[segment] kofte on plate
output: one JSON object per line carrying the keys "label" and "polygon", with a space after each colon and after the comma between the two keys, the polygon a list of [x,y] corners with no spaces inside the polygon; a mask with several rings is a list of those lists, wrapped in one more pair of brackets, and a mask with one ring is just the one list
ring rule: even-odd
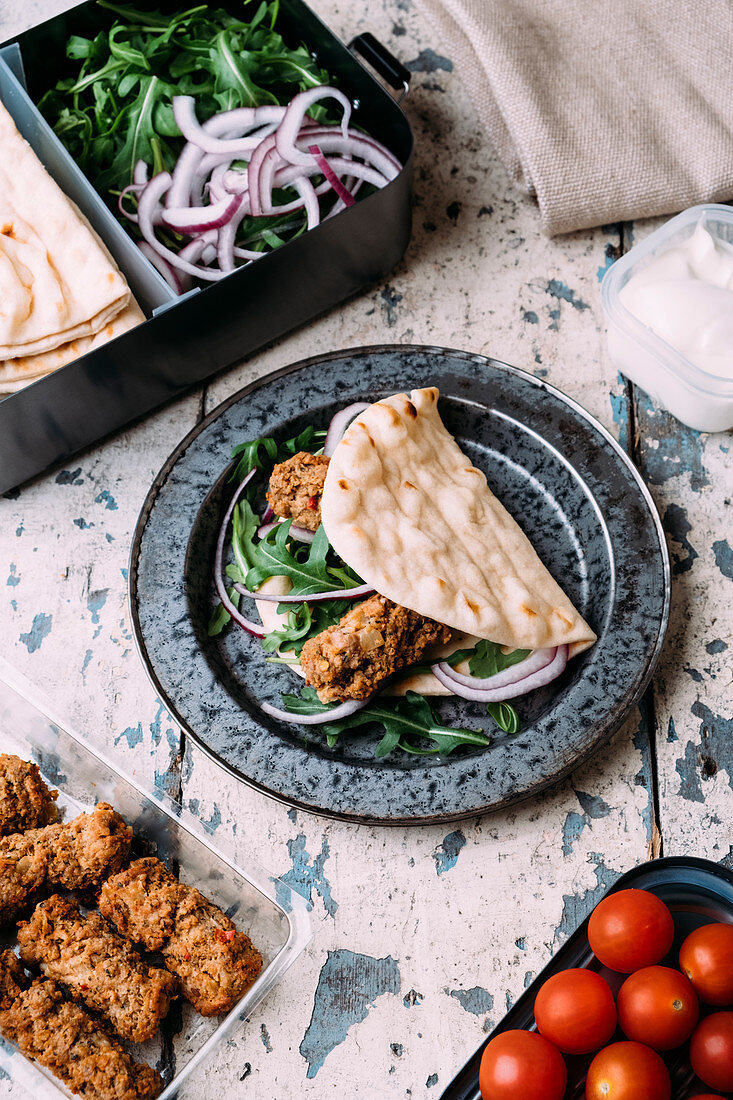
{"label": "kofte on plate", "polygon": [[38,765],[30,761],[23,760],[15,755],[2,753],[0,757],[0,836],[5,836],[28,829],[48,825],[56,820],[57,810],[55,803],[57,792],[49,788],[41,777]]}

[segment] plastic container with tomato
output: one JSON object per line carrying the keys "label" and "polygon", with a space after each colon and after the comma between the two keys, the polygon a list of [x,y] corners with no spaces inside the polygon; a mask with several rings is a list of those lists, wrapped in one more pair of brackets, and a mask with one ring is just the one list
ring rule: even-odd
{"label": "plastic container with tomato", "polygon": [[[674,923],[674,940],[666,956],[660,961],[664,966],[679,969],[678,955],[682,944],[693,930],[711,922],[733,923],[733,873],[720,865],[696,858],[675,857],[653,861],[637,867],[622,876],[606,896],[621,890],[647,890],[659,897],[671,910]],[[572,968],[587,968],[601,975],[608,983],[616,997],[627,976],[604,967],[592,953],[588,939],[588,918],[573,934],[459,1072],[443,1093],[440,1100],[481,1100],[479,1085],[479,1069],[483,1052],[490,1041],[498,1035],[518,1030],[535,1031],[534,1004],[540,990],[551,977]],[[689,1060],[689,1043],[685,1042],[680,1048],[659,1052],[671,1076],[672,1096],[677,1100],[686,1100],[711,1095],[711,1089],[695,1076]],[[594,1057],[593,1053],[582,1056],[564,1055],[567,1073],[565,1100],[579,1100],[583,1097],[586,1074]],[[713,1006],[700,1003],[701,1021],[717,1010]],[[627,1038],[618,1028],[610,1042],[623,1043]]]}

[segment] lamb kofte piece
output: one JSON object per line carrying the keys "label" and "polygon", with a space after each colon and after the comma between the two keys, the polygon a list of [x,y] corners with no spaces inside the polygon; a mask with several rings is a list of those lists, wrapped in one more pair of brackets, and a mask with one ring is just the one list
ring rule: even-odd
{"label": "lamb kofte piece", "polygon": [[57,810],[55,803],[58,792],[49,788],[41,777],[38,765],[14,755],[2,753],[0,757],[0,836],[5,836],[28,829],[48,825],[56,820]]}
{"label": "lamb kofte piece", "polygon": [[117,934],[98,913],[92,912],[84,917],[75,903],[57,894],[38,905],[29,921],[20,925],[17,933],[21,959],[27,964],[37,965],[44,976],[59,982],[68,989],[73,997],[105,1016],[117,1034],[134,1042],[145,1042],[155,1034],[177,991],[177,980],[166,970],[148,965],[130,943]]}
{"label": "lamb kofte piece", "polygon": [[82,889],[99,886],[106,877],[119,871],[128,860],[132,831],[121,816],[107,804],[100,802],[92,813],[82,815],[65,824],[55,824],[0,838],[0,926],[12,922],[40,898],[55,888]]}
{"label": "lamb kofte piece", "polygon": [[419,662],[429,647],[447,643],[451,636],[450,628],[393,603],[379,594],[375,594],[346,613],[339,622],[305,642],[301,652],[301,665],[306,675],[306,683],[315,688],[321,701],[326,703],[338,700],[364,700],[378,690],[392,674]]}
{"label": "lamb kofte piece", "polygon": [[204,1017],[228,1012],[239,1000],[261,971],[262,959],[246,934],[237,929],[229,917],[195,888],[181,883],[157,858],[149,857],[135,861],[124,871],[107,880],[102,888],[99,904],[100,912],[117,927],[120,933],[152,950],[160,950],[166,966],[179,980],[183,994]]}
{"label": "lamb kofte piece", "polygon": [[329,462],[328,458],[322,455],[314,455],[307,452],[299,452],[289,459],[275,466],[270,477],[267,499],[275,515],[284,519],[291,519],[294,524],[313,532],[317,529],[321,522],[320,504]]}
{"label": "lamb kofte piece", "polygon": [[[90,1100],[155,1100],[165,1085],[159,1074],[148,1065],[136,1062],[117,1040],[80,1005],[64,1001],[62,989],[53,981],[37,978],[27,990],[16,983],[4,956],[0,956],[0,990],[6,989],[5,1000],[0,1008],[0,1032],[26,1055],[54,1073],[71,1092]],[[14,983],[17,991],[11,994]]]}

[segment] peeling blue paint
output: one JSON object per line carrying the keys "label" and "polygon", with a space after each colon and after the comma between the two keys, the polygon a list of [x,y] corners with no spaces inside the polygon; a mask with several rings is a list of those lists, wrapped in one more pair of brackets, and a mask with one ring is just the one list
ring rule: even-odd
{"label": "peeling blue paint", "polygon": [[394,1056],[398,1058],[402,1056],[403,1052],[403,1044],[394,1042],[390,1044],[390,1049]]}
{"label": "peeling blue paint", "polygon": [[589,309],[589,304],[577,297],[574,291],[561,281],[556,279],[550,279],[545,286],[546,293],[557,300],[568,302],[574,309],[581,311]]}
{"label": "peeling blue paint", "polygon": [[653,444],[644,448],[642,460],[643,469],[649,481],[656,485],[662,485],[671,478],[689,474],[691,491],[698,492],[711,483],[703,461],[705,451],[700,442],[700,433],[671,418],[666,412],[655,408],[650,398],[640,390],[636,390],[635,395],[642,418],[650,421],[643,431]]}
{"label": "peeling blue paint", "polygon": [[95,498],[95,502],[100,503],[105,503],[105,508],[108,510],[117,510],[118,506],[114,498],[109,491],[105,489],[100,492]]}
{"label": "peeling blue paint", "polygon": [[460,829],[446,835],[442,842],[432,854],[436,867],[436,873],[440,875],[452,869],[456,864],[460,852],[466,843],[466,838]]}
{"label": "peeling blue paint", "polygon": [[559,322],[561,314],[559,309],[553,309],[548,311],[551,322],[548,326],[548,331],[559,331]]}
{"label": "peeling blue paint", "polygon": [[132,748],[143,741],[143,734],[142,725],[140,721],[136,727],[128,727],[119,734],[115,739],[115,746],[124,738],[129,748]]}
{"label": "peeling blue paint", "polygon": [[560,921],[555,931],[554,940],[559,943],[563,942],[585,918],[619,876],[617,872],[608,869],[603,862],[603,856],[598,853],[590,853],[588,861],[592,863],[597,885],[581,894],[563,895],[563,908]]}
{"label": "peeling blue paint", "polygon": [[268,1054],[272,1052],[273,1048],[268,1030],[265,1024],[263,1023],[260,1028],[260,1032],[261,1040]]}
{"label": "peeling blue paint", "polygon": [[678,741],[678,737],[675,726],[674,719],[670,716],[668,721],[667,742],[670,743]]}
{"label": "peeling blue paint", "polygon": [[703,681],[703,677],[701,673],[697,670],[693,668],[688,663],[683,666],[683,671],[687,673],[692,678],[694,682],[700,683]]}
{"label": "peeling blue paint", "polygon": [[447,58],[437,53],[431,49],[428,48],[420,51],[418,57],[405,63],[405,67],[411,72],[433,73],[438,71],[453,72],[453,63]]}
{"label": "peeling blue paint", "polygon": [[574,790],[583,811],[582,815],[573,810],[567,814],[563,828],[563,855],[567,856],[572,852],[573,846],[579,839],[582,832],[591,820],[605,818],[610,812],[610,807],[601,797],[581,791]]}
{"label": "peeling blue paint", "polygon": [[706,644],[706,652],[711,655],[722,653],[728,649],[727,643],[721,639],[716,639]]}
{"label": "peeling blue paint", "polygon": [[619,372],[616,380],[622,391],[618,394],[609,393],[613,421],[619,429],[619,444],[628,454],[629,450],[629,438],[628,434],[629,420],[629,404],[626,383]]}
{"label": "peeling blue paint", "polygon": [[426,1081],[426,1087],[430,1088],[434,1086],[438,1083],[438,1073],[434,1073],[429,1075]]}
{"label": "peeling blue paint", "polygon": [[109,590],[107,588],[90,592],[87,598],[87,607],[91,614],[91,620],[94,625],[99,624],[100,620],[99,613],[105,605]]}
{"label": "peeling blue paint", "polygon": [[537,313],[531,310],[522,310],[522,320],[527,323],[536,325],[539,323],[539,319]]}
{"label": "peeling blue paint", "polygon": [[29,653],[34,653],[39,649],[44,639],[50,634],[52,627],[53,615],[44,613],[38,613],[34,617],[31,627],[28,633],[20,633],[20,640],[27,648]]}
{"label": "peeling blue paint", "polygon": [[716,565],[724,576],[729,579],[733,579],[733,552],[727,540],[723,539],[713,542],[713,549]]}
{"label": "peeling blue paint", "polygon": [[680,575],[690,570],[694,562],[698,557],[698,553],[687,537],[693,529],[687,517],[685,510],[679,505],[672,503],[667,508],[662,519],[663,527],[672,540],[680,545],[687,556],[683,556],[672,550],[672,574]]}
{"label": "peeling blue paint", "polygon": [[378,295],[385,313],[386,324],[391,327],[396,324],[398,317],[398,312],[397,308],[399,304],[403,299],[403,295],[387,284]]}
{"label": "peeling blue paint", "polygon": [[679,792],[680,796],[691,802],[703,803],[704,799],[698,767],[699,757],[699,747],[688,741],[685,747],[684,756],[676,761],[676,770],[681,779]]}
{"label": "peeling blue paint", "polygon": [[456,989],[448,991],[450,996],[458,1001],[463,1009],[476,1016],[483,1016],[492,1010],[494,1003],[493,996],[483,987],[476,986],[466,990]]}
{"label": "peeling blue paint", "polygon": [[11,563],[9,569],[9,575],[5,585],[13,587],[19,585],[21,578],[17,571],[16,563]]}
{"label": "peeling blue paint", "polygon": [[23,533],[25,529],[24,527],[23,520],[16,529],[16,537],[20,537]]}
{"label": "peeling blue paint", "polygon": [[73,520],[74,525],[75,525],[82,530],[89,529],[95,526],[94,522],[88,523],[82,516]]}
{"label": "peeling blue paint", "polygon": [[526,951],[526,942],[525,937],[520,937],[515,941],[515,945],[522,951]]}
{"label": "peeling blue paint", "polygon": [[536,975],[535,975],[534,971],[529,970],[525,974],[523,981],[523,986],[525,990],[530,986]]}
{"label": "peeling blue paint", "polygon": [[602,265],[597,268],[597,278],[599,283],[602,282],[606,272],[619,257],[619,247],[608,240],[605,246],[604,255],[604,261]]}
{"label": "peeling blue paint", "polygon": [[378,997],[387,993],[398,994],[400,984],[400,974],[397,961],[389,956],[380,959],[343,949],[330,951],[320,973],[310,1022],[298,1049],[308,1064],[307,1078],[314,1078],[330,1052],[346,1039],[349,1029],[364,1020]]}
{"label": "peeling blue paint", "polygon": [[201,821],[206,826],[214,832],[221,824],[222,819],[220,809],[214,801],[212,812],[208,819],[201,816],[199,799],[195,798],[188,799],[188,807],[191,813]]}
{"label": "peeling blue paint", "polygon": [[294,808],[292,808],[287,811],[287,815],[291,823],[295,824],[297,821],[297,810]]}
{"label": "peeling blue paint", "polygon": [[18,608],[18,604],[16,599],[11,599],[10,603],[11,603],[12,610],[17,611]]}
{"label": "peeling blue paint", "polygon": [[419,1006],[422,1002],[424,998],[422,994],[413,989],[411,989],[405,996],[403,999],[403,1003],[404,1007],[409,1008]]}
{"label": "peeling blue paint", "polygon": [[292,869],[282,876],[282,881],[307,900],[309,909],[313,909],[313,891],[321,897],[326,911],[333,918],[339,906],[332,896],[330,884],[324,873],[324,865],[330,854],[328,838],[323,834],[320,854],[312,860],[306,848],[306,836],[302,833],[287,842],[288,852],[293,864]]}
{"label": "peeling blue paint", "polygon": [[81,669],[82,679],[85,679],[86,672],[93,655],[91,649],[86,649],[85,655]]}
{"label": "peeling blue paint", "polygon": [[60,471],[56,476],[55,483],[61,485],[81,485],[85,481],[80,476],[82,468],[80,467],[72,471],[66,470]]}

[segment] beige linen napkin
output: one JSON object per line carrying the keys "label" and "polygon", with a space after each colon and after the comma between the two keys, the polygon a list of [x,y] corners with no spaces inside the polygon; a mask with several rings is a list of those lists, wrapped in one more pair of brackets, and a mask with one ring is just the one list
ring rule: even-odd
{"label": "beige linen napkin", "polygon": [[448,56],[470,94],[492,142],[516,186],[538,199],[543,231],[552,235],[611,222],[674,212],[696,203],[733,199],[733,2],[729,0],[415,0],[416,6],[430,16],[440,37],[435,50]]}

